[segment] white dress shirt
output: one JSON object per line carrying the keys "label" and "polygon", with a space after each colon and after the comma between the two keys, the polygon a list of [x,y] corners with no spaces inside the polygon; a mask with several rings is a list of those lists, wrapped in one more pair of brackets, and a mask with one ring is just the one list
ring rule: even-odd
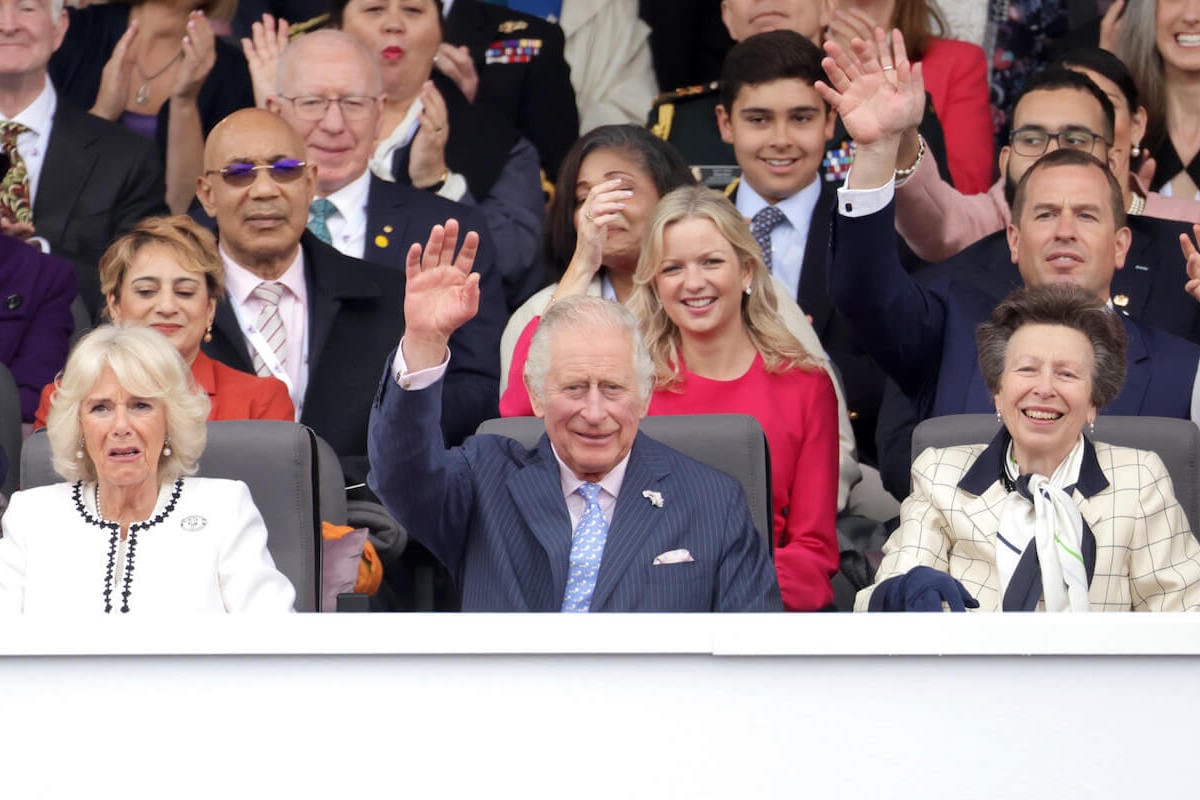
{"label": "white dress shirt", "polygon": [[[804,189],[774,205],[786,218],[771,231],[772,263],[772,272],[789,290],[791,298],[797,298],[806,247],[811,225],[811,219],[820,195],[821,182],[818,175]],[[736,205],[739,212],[749,220],[769,203],[754,190],[743,177],[737,188]]]}
{"label": "white dress shirt", "polygon": [[[291,384],[289,391],[295,410],[296,420],[301,418],[304,397],[307,385],[309,349],[307,335],[307,289],[304,277],[303,251],[298,248],[295,260],[277,280],[287,288],[279,301],[279,311],[286,335],[287,350],[283,365]],[[265,302],[250,295],[263,279],[233,261],[222,246],[220,252],[225,268],[228,299],[243,331],[257,320]],[[255,351],[247,339],[248,351],[252,359]]]}
{"label": "white dress shirt", "polygon": [[325,197],[336,209],[325,221],[330,233],[332,246],[343,254],[361,260],[365,251],[365,245],[367,218],[367,206],[371,175],[369,170],[364,170],[363,174],[353,181]]}

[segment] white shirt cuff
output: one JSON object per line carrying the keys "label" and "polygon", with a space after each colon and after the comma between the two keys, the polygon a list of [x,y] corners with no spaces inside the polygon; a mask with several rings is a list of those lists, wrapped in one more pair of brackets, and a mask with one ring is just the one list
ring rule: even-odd
{"label": "white shirt cuff", "polygon": [[403,356],[403,337],[392,362],[392,373],[398,386],[404,390],[413,391],[425,389],[444,377],[450,357],[448,348],[442,362],[438,365],[414,372],[409,372]]}
{"label": "white shirt cuff", "polygon": [[853,218],[867,216],[883,209],[892,201],[895,193],[894,180],[890,178],[883,186],[873,189],[848,189],[844,187],[838,189],[838,209],[841,216]]}
{"label": "white shirt cuff", "polygon": [[457,202],[466,194],[468,187],[464,176],[455,172],[451,172],[442,187],[437,193],[437,195],[449,200]]}

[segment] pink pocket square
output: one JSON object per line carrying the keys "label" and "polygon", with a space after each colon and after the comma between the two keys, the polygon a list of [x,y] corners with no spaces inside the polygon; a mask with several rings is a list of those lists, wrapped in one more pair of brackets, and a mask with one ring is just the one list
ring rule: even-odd
{"label": "pink pocket square", "polygon": [[681,563],[694,562],[694,559],[687,549],[678,549],[662,553],[653,560],[652,565],[665,565]]}

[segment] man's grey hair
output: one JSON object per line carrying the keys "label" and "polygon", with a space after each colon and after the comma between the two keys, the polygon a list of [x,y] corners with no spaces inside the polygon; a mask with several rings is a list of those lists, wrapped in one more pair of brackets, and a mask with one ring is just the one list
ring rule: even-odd
{"label": "man's grey hair", "polygon": [[294,70],[305,63],[303,57],[307,49],[322,44],[337,45],[358,53],[367,71],[367,91],[375,97],[383,93],[382,77],[376,56],[369,48],[353,35],[341,30],[333,29],[321,29],[304,35],[287,45],[280,55],[276,70],[275,87],[277,94],[284,94],[286,79],[294,75]]}
{"label": "man's grey hair", "polygon": [[637,319],[630,310],[620,303],[593,296],[570,296],[554,303],[543,315],[531,342],[524,370],[525,381],[531,393],[541,402],[550,368],[550,343],[558,330],[591,327],[612,328],[615,335],[627,332],[632,342],[631,357],[636,379],[639,399],[643,401],[649,397],[654,385],[654,365],[641,333]]}

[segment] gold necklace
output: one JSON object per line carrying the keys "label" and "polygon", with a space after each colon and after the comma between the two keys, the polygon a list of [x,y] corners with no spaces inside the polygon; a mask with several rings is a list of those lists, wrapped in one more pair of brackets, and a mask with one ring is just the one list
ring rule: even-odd
{"label": "gold necklace", "polygon": [[168,70],[177,61],[183,58],[183,52],[181,49],[177,54],[170,59],[166,64],[152,75],[147,77],[140,67],[135,63],[135,68],[144,80],[136,92],[134,100],[136,104],[143,105],[148,102],[150,95],[149,84]]}

